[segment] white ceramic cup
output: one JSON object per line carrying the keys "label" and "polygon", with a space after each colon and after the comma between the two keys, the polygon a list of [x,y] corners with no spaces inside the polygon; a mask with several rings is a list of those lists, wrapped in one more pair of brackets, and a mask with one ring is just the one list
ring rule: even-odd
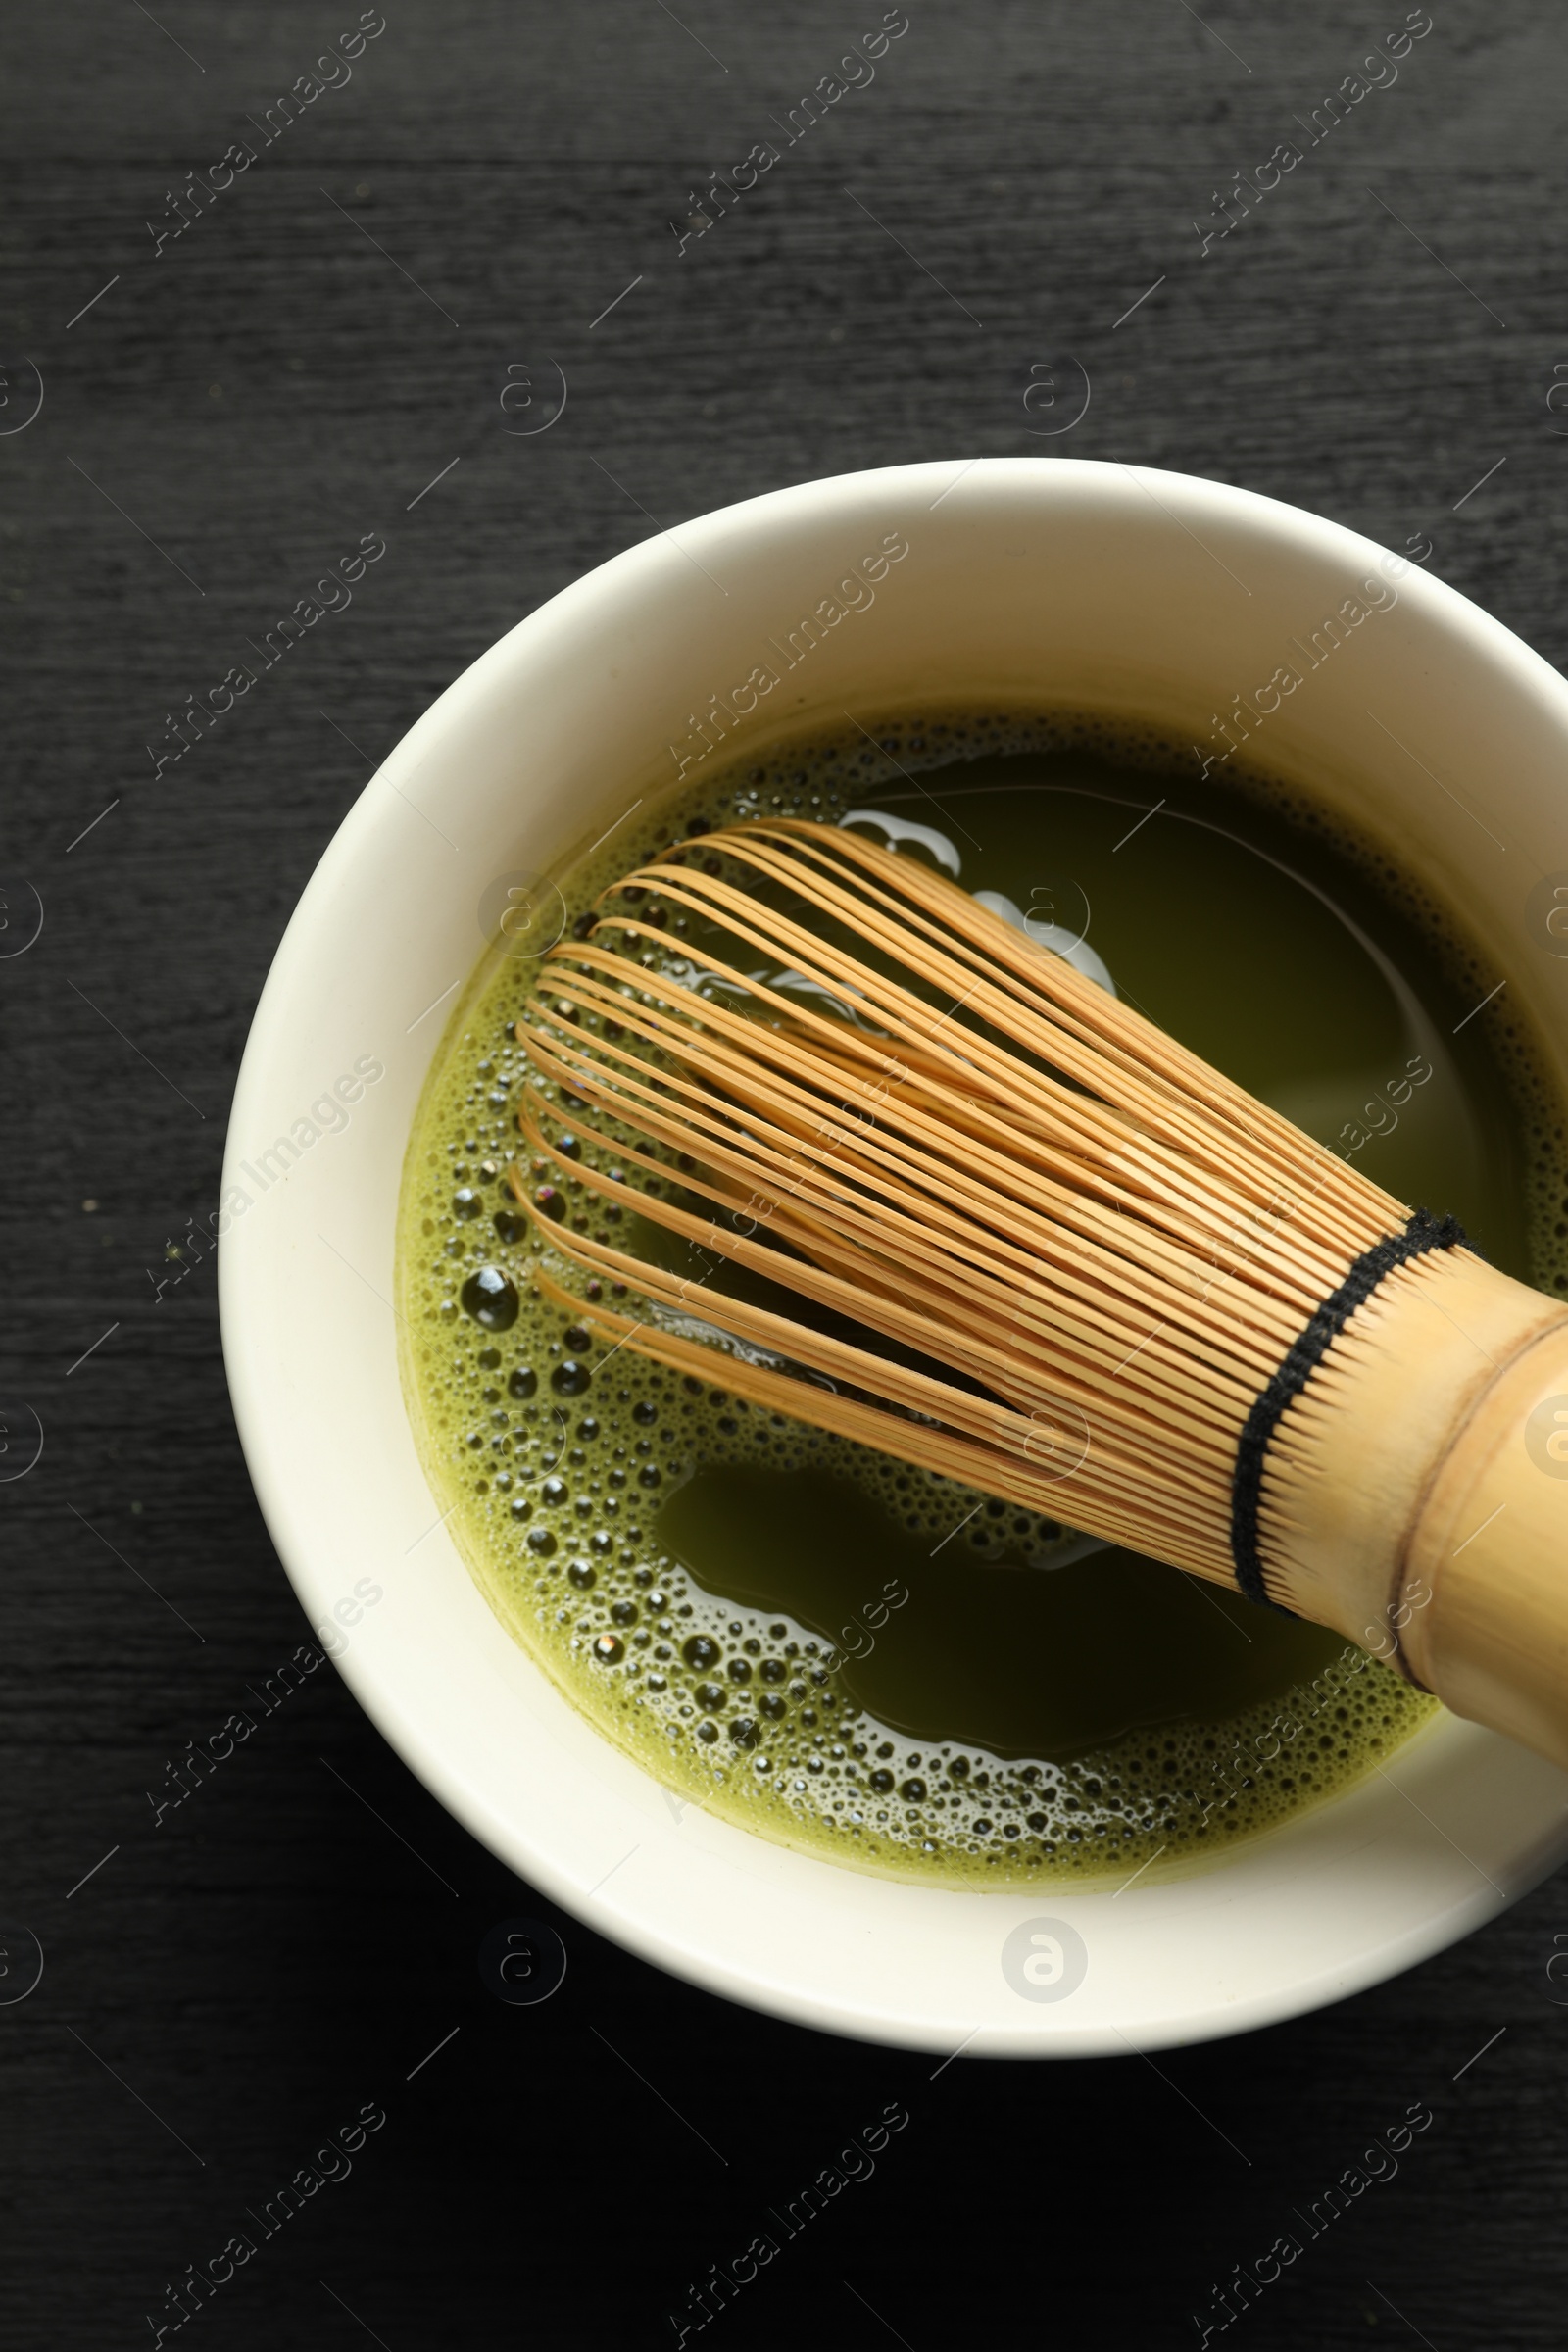
{"label": "white ceramic cup", "polygon": [[[1444,1715],[1356,1788],[1196,1875],[1106,1891],[958,1893],[890,1882],[781,1848],[677,1800],[590,1728],[491,1613],[462,1560],[418,1463],[400,1384],[393,1298],[393,1230],[404,1152],[425,1074],[507,882],[600,837],[633,804],[802,726],[943,703],[1103,709],[1178,728],[1205,753],[1224,748],[1211,722],[1244,697],[1259,763],[1375,827],[1461,916],[1546,1039],[1568,1089],[1568,964],[1546,919],[1568,880],[1568,689],[1547,664],[1457,593],[1347,530],[1246,491],[1112,464],[1002,459],[892,467],[803,485],[706,515],[613,559],[518,624],[445,692],[384,763],[337,833],[289,925],[257,1011],[232,1108],[220,1220],[221,1326],[236,1414],[259,1497],[299,1597],[361,1702],[411,1767],[472,1833],[547,1896],[628,1948],[715,1991],[810,2026],[948,2054],[1114,2054],[1236,2032],[1304,2011],[1400,1971],[1498,1912],[1568,1854],[1568,1777],[1493,1735]],[[866,595],[839,585],[895,539],[907,543]]]}

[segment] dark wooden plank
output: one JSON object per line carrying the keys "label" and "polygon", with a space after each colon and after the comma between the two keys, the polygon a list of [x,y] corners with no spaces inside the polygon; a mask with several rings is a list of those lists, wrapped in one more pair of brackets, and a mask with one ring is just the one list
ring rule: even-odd
{"label": "dark wooden plank", "polygon": [[[17,12],[5,28],[11,130],[1,322],[15,419],[37,363],[44,411],[0,441],[8,687],[2,878],[44,894],[45,938],[0,972],[7,1026],[4,1378],[48,1423],[46,1462],[1,1497],[5,1901],[47,1946],[45,1986],[0,2016],[8,2344],[52,2352],[140,2339],[187,2264],[204,2262],[367,2100],[387,2123],[201,2315],[214,2345],[615,2345],[675,2340],[666,2316],[891,2097],[908,2106],[907,2132],[715,2325],[746,2344],[1047,2340],[1149,2346],[1198,2340],[1191,2316],[1414,2100],[1436,2119],[1400,2163],[1236,2325],[1257,2348],[1560,2343],[1568,2026],[1544,1968],[1568,1917],[1559,1884],[1397,1983],[1292,2027],[1146,2064],[950,2067],[812,2036],[707,1999],[564,1923],[572,1970],[541,2010],[505,2010],[480,1987],[473,1956],[497,1920],[543,1907],[444,1817],[323,1670],[182,1813],[155,1828],[145,1793],[304,1634],[252,1499],[225,1400],[209,1266],[156,1305],[148,1270],[213,1200],[228,1096],[250,1010],[295,896],[372,763],[455,672],[542,598],[649,528],[790,480],[909,457],[1034,450],[1021,401],[1031,360],[1071,349],[1094,376],[1092,412],[1058,449],[1175,466],[1274,493],[1390,540],[1430,533],[1434,567],[1560,662],[1568,608],[1552,367],[1567,356],[1555,264],[1561,29],[1520,1],[1446,0],[1431,33],[1233,236],[1200,252],[1216,186],[1265,160],[1403,11],[1193,12],[1173,0],[911,11],[911,30],[741,207],[681,258],[667,223],[710,170],[739,161],[881,10],[506,6],[399,0],[354,68],[161,253],[145,223],[306,70],[337,25],[293,2],[261,14],[176,0],[160,10]],[[382,530],[388,558],[241,712],[161,781],[144,746],[345,548]],[[570,428],[519,442],[500,431],[504,367],[545,351],[571,368]],[[624,2070],[595,2028],[680,2105],[725,2166]],[[320,1765],[323,1754],[431,1867],[388,1835]]]}

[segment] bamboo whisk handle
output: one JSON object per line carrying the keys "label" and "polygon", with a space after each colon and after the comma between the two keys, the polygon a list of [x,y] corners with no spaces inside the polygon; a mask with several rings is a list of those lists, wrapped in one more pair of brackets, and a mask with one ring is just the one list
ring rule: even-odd
{"label": "bamboo whisk handle", "polygon": [[1260,1513],[1271,1595],[1385,1653],[1397,1641],[1394,1662],[1455,1712],[1502,1733],[1568,1769],[1568,1307],[1499,1274],[1466,1250],[1435,1252],[1397,1270],[1353,1318],[1281,1426]]}
{"label": "bamboo whisk handle", "polygon": [[1568,1766],[1568,1322],[1567,1318],[1542,1333],[1489,1386],[1433,1481],[1409,1545],[1407,1581],[1433,1591],[1431,1609],[1412,1613],[1402,1641],[1413,1674],[1456,1712],[1506,1733],[1561,1765]]}

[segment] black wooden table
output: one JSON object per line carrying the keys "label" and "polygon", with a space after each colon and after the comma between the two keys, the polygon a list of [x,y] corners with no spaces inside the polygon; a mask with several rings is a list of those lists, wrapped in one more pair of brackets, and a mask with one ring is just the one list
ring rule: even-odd
{"label": "black wooden table", "polygon": [[[512,2008],[484,1988],[475,1953],[498,1921],[549,1910],[445,1816],[323,1669],[174,1812],[156,1812],[171,1771],[295,1650],[306,1630],[254,1505],[223,1385],[212,1262],[190,1241],[213,1207],[231,1083],[256,997],[297,893],[372,767],[443,685],[541,599],[655,527],[786,482],[906,459],[1018,452],[1130,459],[1250,485],[1411,549],[1556,662],[1565,652],[1559,160],[1563,26],[1521,0],[1434,0],[1430,30],[1403,44],[1404,10],[1000,0],[922,6],[879,52],[880,8],[386,0],[386,10],[68,4],[8,18],[0,453],[7,661],[0,992],[5,1000],[5,1460],[42,1459],[0,1489],[6,1960],[0,2013],[7,2352],[184,2340],[222,2347],[638,2346],[697,2339],[693,2292],[890,2100],[910,2118],[877,2162],[709,2324],[734,2345],[1188,2345],[1220,2288],[1414,2104],[1433,2122],[1224,2335],[1256,2347],[1556,2347],[1568,2337],[1561,2213],[1568,2182],[1568,1988],[1546,1973],[1568,1922],[1560,1882],[1429,1966],[1300,2024],[1159,2059],[1052,2067],[928,2060],[814,2036],[703,1996],[561,1918],[571,1969],[553,2001]],[[366,533],[388,554],[219,724],[178,722]],[[569,374],[570,413],[536,437],[512,426],[553,361]],[[1070,431],[1037,388],[1069,353],[1093,386]],[[265,2233],[280,2185],[304,2174],[309,2197]]]}

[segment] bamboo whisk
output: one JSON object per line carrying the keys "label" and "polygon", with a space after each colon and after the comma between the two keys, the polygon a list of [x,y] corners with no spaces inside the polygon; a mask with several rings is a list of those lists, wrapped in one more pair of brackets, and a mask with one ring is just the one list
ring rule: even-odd
{"label": "bamboo whisk", "polygon": [[[1451,1223],[1407,1208],[1073,968],[928,869],[845,831],[781,819],[702,836],[612,888],[588,936],[554,949],[519,1032],[535,1078],[518,1118],[548,1186],[512,1179],[547,1246],[598,1279],[596,1298],[542,1281],[622,1344],[748,1397],[1329,1625],[1385,1655],[1450,1705],[1568,1765],[1568,1308],[1490,1269]],[[647,1224],[612,1240],[628,1210]]]}

